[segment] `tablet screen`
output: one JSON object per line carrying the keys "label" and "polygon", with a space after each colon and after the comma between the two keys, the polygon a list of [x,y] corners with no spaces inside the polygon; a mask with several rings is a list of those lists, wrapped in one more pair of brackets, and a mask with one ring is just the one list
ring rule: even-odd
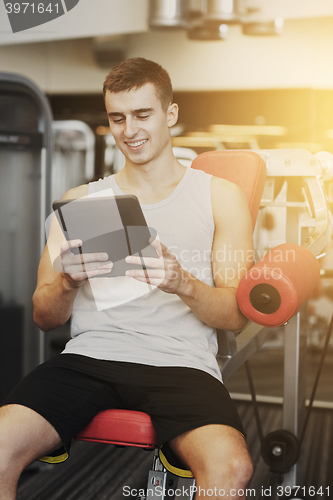
{"label": "tablet screen", "polygon": [[85,253],[106,252],[114,265],[111,272],[96,277],[107,277],[124,276],[127,269],[140,268],[143,267],[125,263],[125,257],[129,255],[138,255],[142,257],[157,257],[155,250],[148,242],[150,237],[156,237],[156,231],[148,228],[145,218],[138,200],[134,195],[123,195],[122,196],[87,198],[81,198],[74,200],[63,200],[53,202],[53,208],[60,225],[67,240],[81,239],[83,243],[81,249],[72,249],[73,253]]}

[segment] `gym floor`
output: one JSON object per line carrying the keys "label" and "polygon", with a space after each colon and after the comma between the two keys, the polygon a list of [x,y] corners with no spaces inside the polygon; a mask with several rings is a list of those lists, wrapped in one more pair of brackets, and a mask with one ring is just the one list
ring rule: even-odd
{"label": "gym floor", "polygon": [[[110,445],[94,443],[74,442],[69,460],[63,464],[53,465],[34,463],[23,473],[19,483],[18,500],[98,500],[122,500],[130,497],[124,496],[123,486],[138,490],[146,486],[147,476],[153,460],[153,453],[133,448],[121,448]],[[315,403],[308,424],[305,440],[300,459],[303,481],[299,486],[304,487],[309,498],[331,498],[333,494],[333,409],[332,377],[333,373],[333,349],[330,343],[319,382]],[[253,379],[259,402],[271,397],[277,403],[258,403],[264,436],[282,427],[282,407],[281,403],[283,392],[283,343],[278,333],[251,357],[250,363]],[[276,475],[270,472],[261,455],[261,448],[252,402],[243,400],[250,395],[244,365],[238,371],[231,376],[226,385],[230,393],[234,396],[247,436],[247,442],[254,465],[254,475],[248,487],[256,492],[250,498],[279,500],[281,498]],[[322,352],[323,331],[321,333],[320,346],[310,343],[307,350],[307,397],[310,396]]]}
{"label": "gym floor", "polygon": [[[67,462],[58,465],[34,464],[21,477],[17,500],[124,500],[123,487],[128,486],[132,489],[139,489],[145,486],[154,453],[134,448],[119,448],[114,446],[95,443],[74,442],[70,458]],[[312,498],[330,498],[327,488],[333,493],[333,430],[333,410],[315,408],[310,418],[304,449],[302,454],[304,482],[301,486],[305,486],[307,490],[312,486],[318,494]],[[247,402],[236,402],[247,433],[247,441],[254,464],[254,475],[248,487],[255,490],[256,495],[250,498],[260,499],[264,487],[266,499],[278,499],[276,475],[270,472],[260,453],[260,444],[255,422],[252,404]],[[280,405],[259,403],[259,409],[265,435],[274,430],[281,428],[282,410]]]}

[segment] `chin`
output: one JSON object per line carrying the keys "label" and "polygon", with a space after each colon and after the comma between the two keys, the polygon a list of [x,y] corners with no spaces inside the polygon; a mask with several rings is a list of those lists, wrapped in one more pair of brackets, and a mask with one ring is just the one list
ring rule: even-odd
{"label": "chin", "polygon": [[129,157],[130,160],[133,164],[142,165],[149,163],[152,159],[151,157],[147,157],[146,155],[138,156],[134,155]]}

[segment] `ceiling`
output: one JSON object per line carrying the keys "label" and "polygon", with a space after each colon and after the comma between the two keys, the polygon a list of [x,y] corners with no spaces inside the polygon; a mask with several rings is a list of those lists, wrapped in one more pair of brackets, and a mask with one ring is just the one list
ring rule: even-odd
{"label": "ceiling", "polygon": [[[143,33],[148,31],[149,0],[99,0],[95,2],[88,0],[78,0],[73,8],[67,10],[68,3],[62,2],[65,12],[52,20],[43,24],[14,33],[5,7],[6,2],[0,2],[0,45],[5,45],[68,39],[83,38],[101,36],[109,36],[134,33]],[[333,17],[333,0],[237,0],[253,6],[260,4],[260,12],[255,14],[256,18],[268,19],[280,16],[286,20],[291,19],[326,17]],[[201,0],[189,0],[192,9],[200,9]]]}

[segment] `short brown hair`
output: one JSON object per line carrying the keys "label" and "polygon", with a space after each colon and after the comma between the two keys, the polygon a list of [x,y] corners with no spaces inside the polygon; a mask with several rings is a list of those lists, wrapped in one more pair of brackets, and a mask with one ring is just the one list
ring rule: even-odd
{"label": "short brown hair", "polygon": [[173,102],[173,93],[171,80],[167,71],[155,62],[140,57],[136,57],[122,62],[114,68],[107,76],[103,85],[103,92],[104,98],[107,91],[114,93],[130,90],[134,88],[139,88],[148,83],[155,85],[157,95],[161,102],[163,110],[167,110],[168,106]]}

